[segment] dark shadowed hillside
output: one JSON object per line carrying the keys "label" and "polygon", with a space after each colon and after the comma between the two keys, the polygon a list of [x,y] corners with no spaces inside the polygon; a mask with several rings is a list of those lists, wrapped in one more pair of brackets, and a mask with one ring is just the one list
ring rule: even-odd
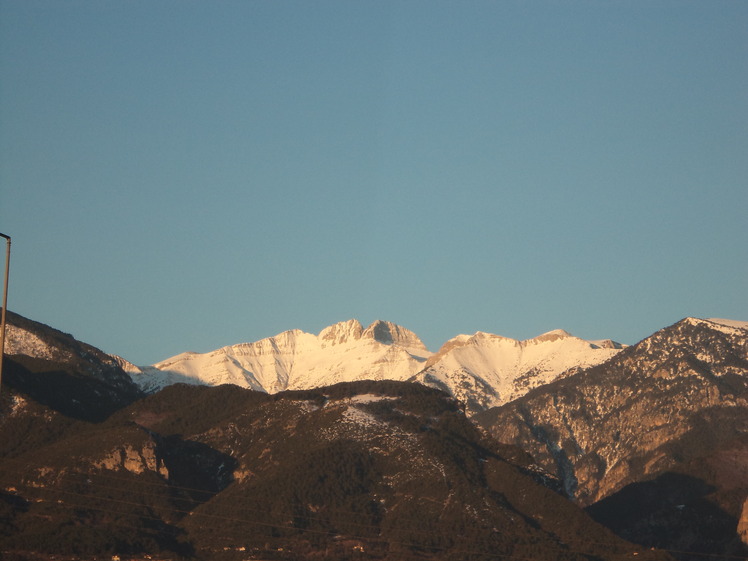
{"label": "dark shadowed hillside", "polygon": [[[0,462],[3,497],[2,550],[17,555],[24,551],[87,555],[148,553],[204,559],[496,559],[624,559],[637,550],[591,520],[584,512],[543,483],[555,484],[515,448],[494,445],[479,434],[452,399],[435,390],[413,384],[389,382],[361,382],[302,392],[286,392],[271,396],[229,386],[209,388],[176,385],[121,410],[102,423],[79,423],[55,440]],[[658,554],[640,551],[641,558],[665,558]]]}
{"label": "dark shadowed hillside", "polygon": [[117,359],[90,345],[79,341],[72,336],[9,311],[7,312],[8,332],[5,351],[6,359],[3,370],[3,384],[16,391],[69,417],[90,421],[101,421],[114,411],[131,403],[143,395],[120,365]]}

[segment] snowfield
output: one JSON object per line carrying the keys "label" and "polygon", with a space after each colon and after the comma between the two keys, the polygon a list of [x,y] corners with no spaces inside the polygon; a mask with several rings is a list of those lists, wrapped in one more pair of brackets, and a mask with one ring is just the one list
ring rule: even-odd
{"label": "snowfield", "polygon": [[615,355],[623,346],[609,340],[587,341],[575,337],[563,330],[550,331],[532,339],[521,341],[488,333],[462,334],[447,341],[437,353],[430,352],[415,333],[389,322],[377,321],[365,328],[355,319],[326,327],[317,335],[294,329],[256,342],[224,347],[208,353],[183,353],[149,367],[124,366],[135,382],[146,391],[154,391],[177,382],[206,385],[232,384],[269,393],[287,390],[309,389],[345,382],[364,380],[415,381],[445,390],[466,404],[468,414],[517,398],[536,386],[552,381],[570,369],[595,365]]}

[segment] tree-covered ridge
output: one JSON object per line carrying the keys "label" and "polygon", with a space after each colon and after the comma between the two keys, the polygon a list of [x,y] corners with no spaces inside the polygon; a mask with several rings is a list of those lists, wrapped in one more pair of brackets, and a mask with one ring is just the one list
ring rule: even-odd
{"label": "tree-covered ridge", "polygon": [[306,391],[267,395],[229,386],[215,387],[174,386],[138,401],[98,423],[78,421],[46,444],[0,461],[1,507],[0,548],[7,553],[29,551],[74,555],[161,555],[170,558],[221,559],[417,559],[495,559],[502,556],[531,559],[615,559],[632,553],[633,548],[590,520],[583,512],[541,482],[528,457],[516,449],[496,446],[465,418],[457,402],[441,392],[415,384],[391,382],[359,382]]}

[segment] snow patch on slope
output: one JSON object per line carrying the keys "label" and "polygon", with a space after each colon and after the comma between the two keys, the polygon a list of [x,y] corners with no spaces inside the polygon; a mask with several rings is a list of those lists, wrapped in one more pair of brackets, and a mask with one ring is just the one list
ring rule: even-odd
{"label": "snow patch on slope", "polygon": [[727,327],[731,329],[731,334],[735,330],[748,330],[748,321],[743,321],[726,319],[714,318],[709,318],[705,321],[718,325],[722,327]]}
{"label": "snow patch on slope", "polygon": [[38,336],[32,332],[8,323],[7,322],[4,344],[4,353],[10,355],[24,355],[44,359],[51,360],[56,356],[49,344],[45,342]]}

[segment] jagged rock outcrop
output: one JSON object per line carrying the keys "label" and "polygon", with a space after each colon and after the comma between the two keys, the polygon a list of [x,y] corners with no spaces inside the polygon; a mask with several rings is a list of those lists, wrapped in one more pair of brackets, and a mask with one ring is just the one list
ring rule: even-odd
{"label": "jagged rock outcrop", "polygon": [[344,344],[350,341],[358,340],[362,337],[364,329],[358,320],[352,319],[347,321],[337,323],[324,329],[319,333],[318,337],[321,341],[323,346]]}
{"label": "jagged rock outcrop", "polygon": [[737,527],[737,532],[741,540],[744,544],[748,545],[748,498],[743,503],[740,516]]}
{"label": "jagged rock outcrop", "polygon": [[419,349],[425,355],[431,354],[417,335],[413,332],[403,327],[387,321],[378,320],[369,325],[362,334],[363,338],[368,336],[381,343],[389,345],[398,345],[407,348]]}
{"label": "jagged rock outcrop", "polygon": [[131,473],[138,474],[149,471],[154,472],[168,479],[169,474],[168,469],[163,463],[162,458],[157,455],[155,443],[149,442],[144,446],[138,447],[128,444],[116,447],[115,449],[109,451],[101,460],[92,462],[92,468],[99,470],[108,470],[113,471],[121,468]]}

